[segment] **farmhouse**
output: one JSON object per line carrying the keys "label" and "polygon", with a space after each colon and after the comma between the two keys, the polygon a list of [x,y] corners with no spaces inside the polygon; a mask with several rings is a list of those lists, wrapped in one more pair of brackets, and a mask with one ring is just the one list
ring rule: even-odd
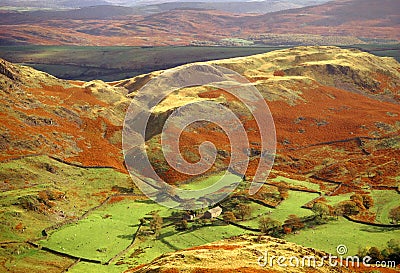
{"label": "farmhouse", "polygon": [[222,208],[218,206],[216,207],[215,207],[205,212],[203,217],[206,219],[210,219],[215,218],[221,215],[222,213]]}
{"label": "farmhouse", "polygon": [[196,217],[196,214],[194,213],[189,213],[191,214],[186,214],[183,216],[183,220],[190,221],[194,221]]}

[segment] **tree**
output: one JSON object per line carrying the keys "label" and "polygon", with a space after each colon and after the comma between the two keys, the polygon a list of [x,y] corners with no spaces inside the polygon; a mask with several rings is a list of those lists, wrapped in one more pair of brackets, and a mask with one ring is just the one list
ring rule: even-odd
{"label": "tree", "polygon": [[368,209],[374,206],[374,201],[372,197],[369,195],[366,194],[362,195],[363,200],[363,204],[366,209]]}
{"label": "tree", "polygon": [[278,191],[280,195],[282,200],[283,200],[287,199],[289,195],[289,191],[288,187],[287,187],[283,185],[279,185],[278,187]]}
{"label": "tree", "polygon": [[372,258],[371,261],[371,263],[375,263],[375,262],[383,260],[383,256],[381,254],[380,250],[376,247],[372,247],[368,250],[367,255],[370,256]]}
{"label": "tree", "polygon": [[235,222],[236,220],[236,218],[233,212],[229,211],[226,211],[223,215],[223,220],[227,223]]}
{"label": "tree", "polygon": [[343,207],[339,204],[338,204],[334,206],[333,209],[333,215],[337,217],[336,218],[337,220],[339,216],[343,216],[344,214]]}
{"label": "tree", "polygon": [[350,201],[343,201],[339,203],[339,205],[344,215],[356,215],[360,212],[359,208],[355,202],[348,200]]}
{"label": "tree", "polygon": [[282,224],[280,222],[269,217],[263,217],[259,219],[259,228],[260,228],[262,233],[270,233],[274,234],[276,232],[281,229]]}
{"label": "tree", "polygon": [[358,194],[355,194],[350,197],[351,201],[353,201],[357,206],[360,210],[366,210],[366,209],[363,203],[363,199],[362,195]]}
{"label": "tree", "polygon": [[252,209],[250,205],[246,204],[238,204],[236,207],[236,213],[237,217],[241,219],[243,221],[248,217],[251,215]]}
{"label": "tree", "polygon": [[188,222],[186,220],[182,220],[178,222],[175,225],[175,229],[179,231],[183,231],[188,229]]}
{"label": "tree", "polygon": [[396,265],[400,263],[400,239],[391,239],[391,240],[387,242],[387,248],[385,249],[381,252],[385,259],[391,261],[396,261]]}
{"label": "tree", "polygon": [[160,217],[158,213],[153,213],[152,219],[150,221],[150,230],[154,232],[155,236],[158,237],[162,228],[163,223],[163,219]]}
{"label": "tree", "polygon": [[304,227],[304,225],[300,218],[297,216],[293,214],[292,214],[290,215],[289,215],[287,220],[285,220],[284,225],[291,228],[293,230],[298,230]]}
{"label": "tree", "polygon": [[387,247],[394,252],[400,253],[400,239],[392,239],[387,242]]}
{"label": "tree", "polygon": [[400,206],[394,208],[392,208],[389,213],[389,219],[395,224],[397,224],[400,220]]}
{"label": "tree", "polygon": [[315,202],[312,208],[312,210],[316,216],[322,219],[329,215],[330,214],[330,210],[328,206],[328,205],[325,204],[320,202]]}

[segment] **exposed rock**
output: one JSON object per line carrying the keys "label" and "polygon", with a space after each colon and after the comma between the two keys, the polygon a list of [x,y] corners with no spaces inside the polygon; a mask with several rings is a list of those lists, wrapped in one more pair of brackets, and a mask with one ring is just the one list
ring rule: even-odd
{"label": "exposed rock", "polygon": [[0,74],[2,74],[9,78],[9,79],[14,80],[18,80],[18,73],[16,68],[10,63],[3,59],[0,59]]}

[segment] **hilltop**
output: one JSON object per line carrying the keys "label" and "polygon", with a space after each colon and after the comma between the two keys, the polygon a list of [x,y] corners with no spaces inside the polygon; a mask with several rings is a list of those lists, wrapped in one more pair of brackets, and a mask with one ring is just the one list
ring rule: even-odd
{"label": "hilltop", "polygon": [[[143,273],[154,272],[164,273],[169,272],[216,272],[222,273],[235,272],[247,273],[276,272],[288,272],[287,268],[277,266],[275,261],[273,267],[269,264],[264,267],[260,266],[257,262],[260,256],[264,256],[268,251],[270,255],[289,257],[296,257],[301,260],[305,256],[313,255],[318,261],[324,256],[328,256],[328,254],[323,252],[293,244],[286,241],[267,236],[258,237],[253,235],[243,235],[217,242],[165,255],[156,259],[149,264],[140,266],[131,270],[126,271],[126,273],[131,272]],[[346,268],[330,268],[327,261],[325,265],[316,268],[311,272],[351,272]],[[291,272],[308,272],[310,269],[306,260],[304,268],[291,268]],[[268,263],[271,263],[269,258]]]}
{"label": "hilltop", "polygon": [[[349,165],[362,160],[363,164],[356,164],[358,173],[366,173],[370,169],[378,169],[376,161],[362,152],[363,147],[370,147],[374,141],[382,141],[393,138],[398,130],[399,84],[399,63],[390,58],[381,58],[356,50],[344,50],[334,47],[300,47],[291,49],[274,51],[269,53],[240,58],[210,62],[233,70],[243,75],[256,86],[267,101],[273,115],[277,132],[278,152],[284,158],[278,158],[274,168],[278,170],[286,171],[294,175],[298,173],[309,176],[328,172],[336,163],[322,167],[327,156],[325,150],[329,147],[342,146],[341,142],[348,142],[345,153],[333,153],[328,156],[340,160],[346,159]],[[203,88],[189,90],[183,89],[181,92],[185,99],[181,101],[179,93],[164,100],[157,115],[162,118],[175,108],[182,106],[182,101],[214,100],[221,99],[225,103],[233,105],[232,99],[221,91],[214,91]],[[195,153],[195,148],[201,141],[210,140],[208,129],[204,131],[192,129],[197,133],[187,135],[183,147]],[[391,160],[398,157],[392,149],[369,150],[369,155],[376,152],[382,155],[382,164],[396,164]],[[128,89],[133,97],[140,86],[143,76],[116,84]],[[346,168],[329,175],[346,183],[354,183]],[[179,177],[172,171],[163,173],[165,179],[172,181],[186,180],[187,176]],[[229,157],[218,156],[214,172],[229,162]],[[384,177],[381,183],[396,185],[396,172]],[[249,138],[255,143],[250,147],[256,150],[259,144],[258,134],[249,132]],[[221,138],[217,148],[223,149],[228,144]],[[148,145],[157,145],[160,136],[156,136]],[[363,183],[376,183],[361,174]],[[153,160],[160,160],[161,155],[157,152],[153,152]],[[166,165],[157,163],[161,170],[169,169]],[[250,122],[245,122],[246,130],[254,125]],[[361,146],[357,142],[357,138],[363,138]],[[145,77],[152,78],[153,73]],[[246,173],[251,176],[251,172]]]}
{"label": "hilltop", "polygon": [[18,66],[1,59],[0,67],[1,105],[2,152],[0,156],[1,161],[25,156],[45,154],[85,166],[106,166],[123,170],[122,157],[120,150],[122,123],[129,101],[124,95],[124,89],[114,88],[108,84],[98,81],[76,83],[58,79],[46,73],[38,71],[26,66]]}

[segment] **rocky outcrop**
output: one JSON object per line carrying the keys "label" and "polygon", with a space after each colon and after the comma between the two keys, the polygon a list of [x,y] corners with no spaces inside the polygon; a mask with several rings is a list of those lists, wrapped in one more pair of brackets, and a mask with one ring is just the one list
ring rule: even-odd
{"label": "rocky outcrop", "polygon": [[0,59],[0,74],[1,74],[12,80],[18,80],[18,73],[15,67],[10,63],[3,59]]}

